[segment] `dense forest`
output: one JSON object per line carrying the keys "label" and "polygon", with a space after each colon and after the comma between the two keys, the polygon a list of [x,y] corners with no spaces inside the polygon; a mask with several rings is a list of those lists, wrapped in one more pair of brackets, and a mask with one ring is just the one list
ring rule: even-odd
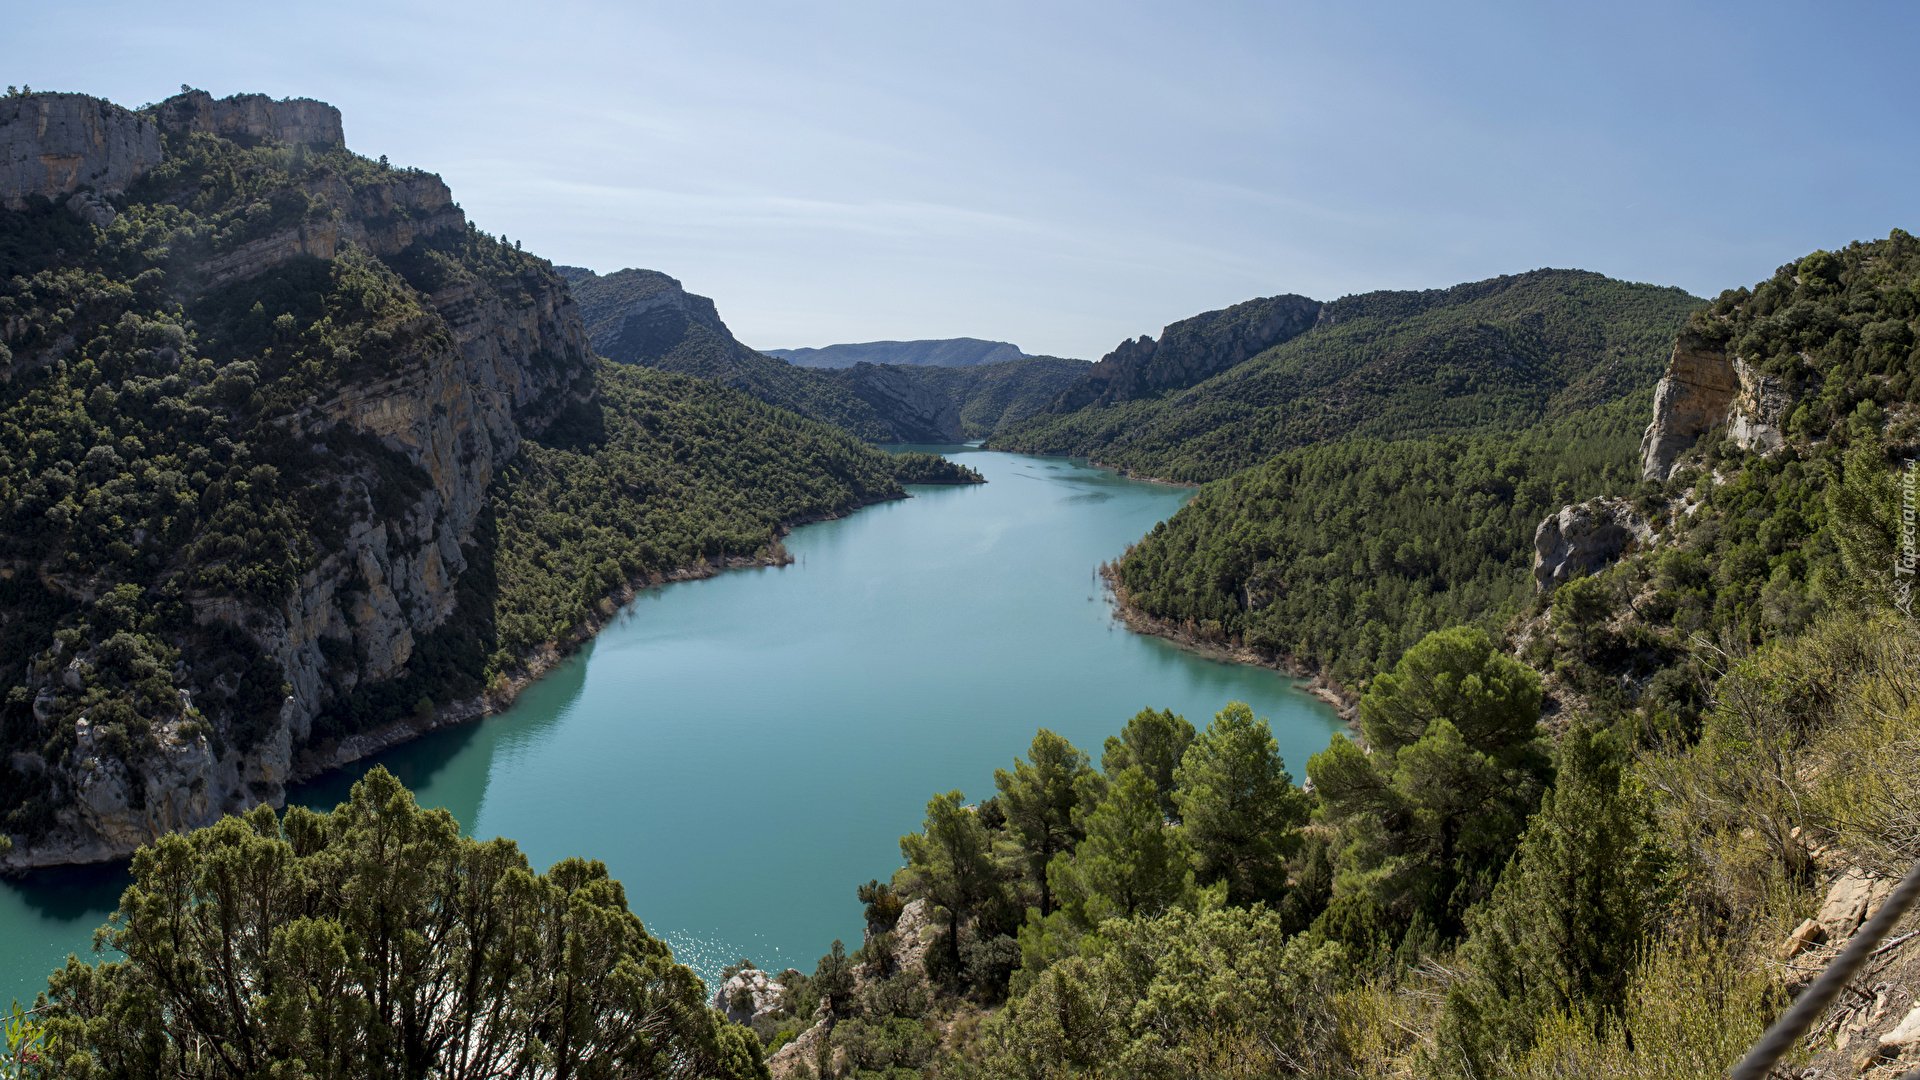
{"label": "dense forest", "polygon": [[1676,331],[1702,302],[1680,290],[1627,283],[1586,272],[1543,270],[1440,290],[1368,293],[1327,303],[1314,328],[1199,384],[1155,397],[1030,417],[991,436],[994,448],[1083,456],[1140,475],[1181,482],[1217,480],[1293,447],[1347,437],[1386,440],[1519,431],[1646,391],[1660,377]]}
{"label": "dense forest", "polygon": [[1637,480],[1638,427],[1651,396],[1646,394],[1513,435],[1454,436],[1408,441],[1343,440],[1281,452],[1262,465],[1207,485],[1187,506],[1129,550],[1115,567],[1122,602],[1204,639],[1238,644],[1282,656],[1351,686],[1393,666],[1403,652],[1433,629],[1468,621],[1496,627],[1531,601],[1534,533],[1542,518],[1581,498],[1630,493]]}

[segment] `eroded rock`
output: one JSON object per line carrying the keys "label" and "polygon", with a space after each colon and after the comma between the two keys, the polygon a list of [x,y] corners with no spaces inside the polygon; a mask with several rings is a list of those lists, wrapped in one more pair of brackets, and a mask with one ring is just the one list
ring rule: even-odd
{"label": "eroded rock", "polygon": [[1650,524],[1623,498],[1601,498],[1565,507],[1557,514],[1547,518],[1536,528],[1534,572],[1538,592],[1546,592],[1578,576],[1594,573],[1635,545],[1649,542],[1653,534]]}
{"label": "eroded rock", "polygon": [[725,980],[713,995],[712,1006],[725,1014],[730,1022],[749,1025],[755,1020],[772,1014],[781,1007],[785,986],[772,980],[763,970],[748,968]]}
{"label": "eroded rock", "polygon": [[1322,303],[1295,294],[1257,299],[1167,325],[1158,340],[1144,336],[1123,342],[1049,403],[1046,411],[1057,415],[1092,405],[1110,405],[1194,385],[1243,362],[1314,327],[1323,310]]}
{"label": "eroded rock", "polygon": [[[30,196],[54,198],[85,190],[113,197],[162,161],[159,129],[153,122],[110,102],[86,95],[67,93],[37,93],[0,98],[0,202],[10,209],[24,209]],[[90,204],[82,208],[99,214]]]}

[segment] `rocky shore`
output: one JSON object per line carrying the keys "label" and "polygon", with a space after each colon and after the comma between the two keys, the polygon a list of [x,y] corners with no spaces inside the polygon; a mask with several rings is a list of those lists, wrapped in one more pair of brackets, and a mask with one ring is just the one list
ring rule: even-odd
{"label": "rocky shore", "polygon": [[1357,725],[1359,695],[1321,672],[1303,664],[1290,655],[1248,647],[1233,641],[1223,641],[1201,635],[1189,626],[1153,616],[1132,605],[1115,579],[1113,564],[1101,566],[1101,575],[1114,605],[1114,616],[1135,633],[1160,637],[1209,659],[1268,668],[1297,679],[1307,680],[1304,691],[1334,707],[1340,719],[1351,726]]}

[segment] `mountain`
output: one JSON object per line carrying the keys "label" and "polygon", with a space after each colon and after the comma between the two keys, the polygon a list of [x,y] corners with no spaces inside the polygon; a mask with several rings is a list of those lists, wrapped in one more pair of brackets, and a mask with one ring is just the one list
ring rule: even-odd
{"label": "mountain", "polygon": [[1370,293],[1321,304],[1297,296],[1258,300],[1169,325],[1159,338],[1124,342],[1040,414],[1007,426],[990,440],[996,448],[1082,455],[1137,474],[1190,483],[1223,477],[1288,448],[1349,436],[1388,439],[1526,429],[1646,389],[1658,378],[1672,334],[1702,302],[1678,289],[1628,283],[1581,271],[1541,270],[1436,290]]}
{"label": "mountain", "polygon": [[731,560],[778,561],[781,528],[901,494],[892,461],[849,436],[704,381],[594,360],[580,309],[551,265],[469,223],[438,175],[369,160],[347,151],[339,112],[323,102],[187,92],[139,113],[81,94],[14,94],[0,100],[0,730],[0,830],[18,839],[6,867],[119,858],[153,838],[284,797],[285,784],[441,724],[490,712],[597,627],[602,599]]}
{"label": "mountain", "polygon": [[594,350],[612,360],[712,379],[809,418],[835,425],[871,442],[948,443],[988,435],[1000,425],[1031,414],[1087,366],[1083,362],[1046,358],[1019,358],[970,367],[940,367],[856,362],[845,368],[804,368],[748,348],[733,336],[710,299],[686,292],[679,281],[655,270],[625,269],[605,276],[577,267],[560,267],[578,301]]}
{"label": "mountain", "polygon": [[887,341],[833,345],[817,348],[775,349],[763,350],[766,354],[784,359],[797,366],[823,368],[847,368],[863,362],[879,365],[965,367],[1014,361],[1026,355],[1014,344],[969,338]]}

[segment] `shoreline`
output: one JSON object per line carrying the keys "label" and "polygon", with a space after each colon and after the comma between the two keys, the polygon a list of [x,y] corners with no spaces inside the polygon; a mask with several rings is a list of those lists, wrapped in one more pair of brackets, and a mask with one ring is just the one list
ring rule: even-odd
{"label": "shoreline", "polygon": [[912,498],[910,493],[858,502],[842,511],[809,516],[781,523],[763,554],[722,557],[631,580],[603,595],[583,621],[575,625],[564,638],[549,640],[522,657],[516,670],[504,674],[501,686],[438,708],[429,717],[401,719],[341,741],[329,752],[320,755],[311,746],[296,756],[284,785],[303,783],[377,753],[441,729],[495,715],[511,706],[521,692],[575,654],[644,591],[670,584],[709,579],[727,570],[789,566],[796,561],[785,549],[783,541],[794,529],[810,524],[839,519],[872,505]]}
{"label": "shoreline", "polygon": [[[500,713],[512,705],[520,693],[574,654],[645,590],[669,584],[709,579],[727,570],[787,566],[797,561],[785,550],[783,540],[801,526],[843,518],[866,507],[913,498],[905,493],[860,501],[840,510],[780,522],[763,552],[750,556],[725,556],[634,579],[603,595],[586,617],[561,638],[549,640],[520,658],[516,669],[503,675],[500,685],[437,708],[427,717],[407,717],[355,735],[323,749],[309,744],[294,755],[277,800],[268,801],[277,811],[286,808],[285,787],[305,782],[430,733]],[[136,848],[107,857],[80,861],[34,861],[35,846],[17,843],[0,862],[0,880],[35,870],[107,865],[129,859]]]}
{"label": "shoreline", "polygon": [[1183,649],[1216,661],[1266,668],[1306,682],[1303,691],[1331,706],[1339,718],[1351,728],[1357,728],[1359,696],[1321,671],[1310,668],[1289,655],[1204,637],[1182,625],[1147,613],[1132,605],[1116,579],[1114,563],[1101,564],[1099,572],[1113,606],[1113,617],[1123,622],[1130,632],[1164,639]]}

